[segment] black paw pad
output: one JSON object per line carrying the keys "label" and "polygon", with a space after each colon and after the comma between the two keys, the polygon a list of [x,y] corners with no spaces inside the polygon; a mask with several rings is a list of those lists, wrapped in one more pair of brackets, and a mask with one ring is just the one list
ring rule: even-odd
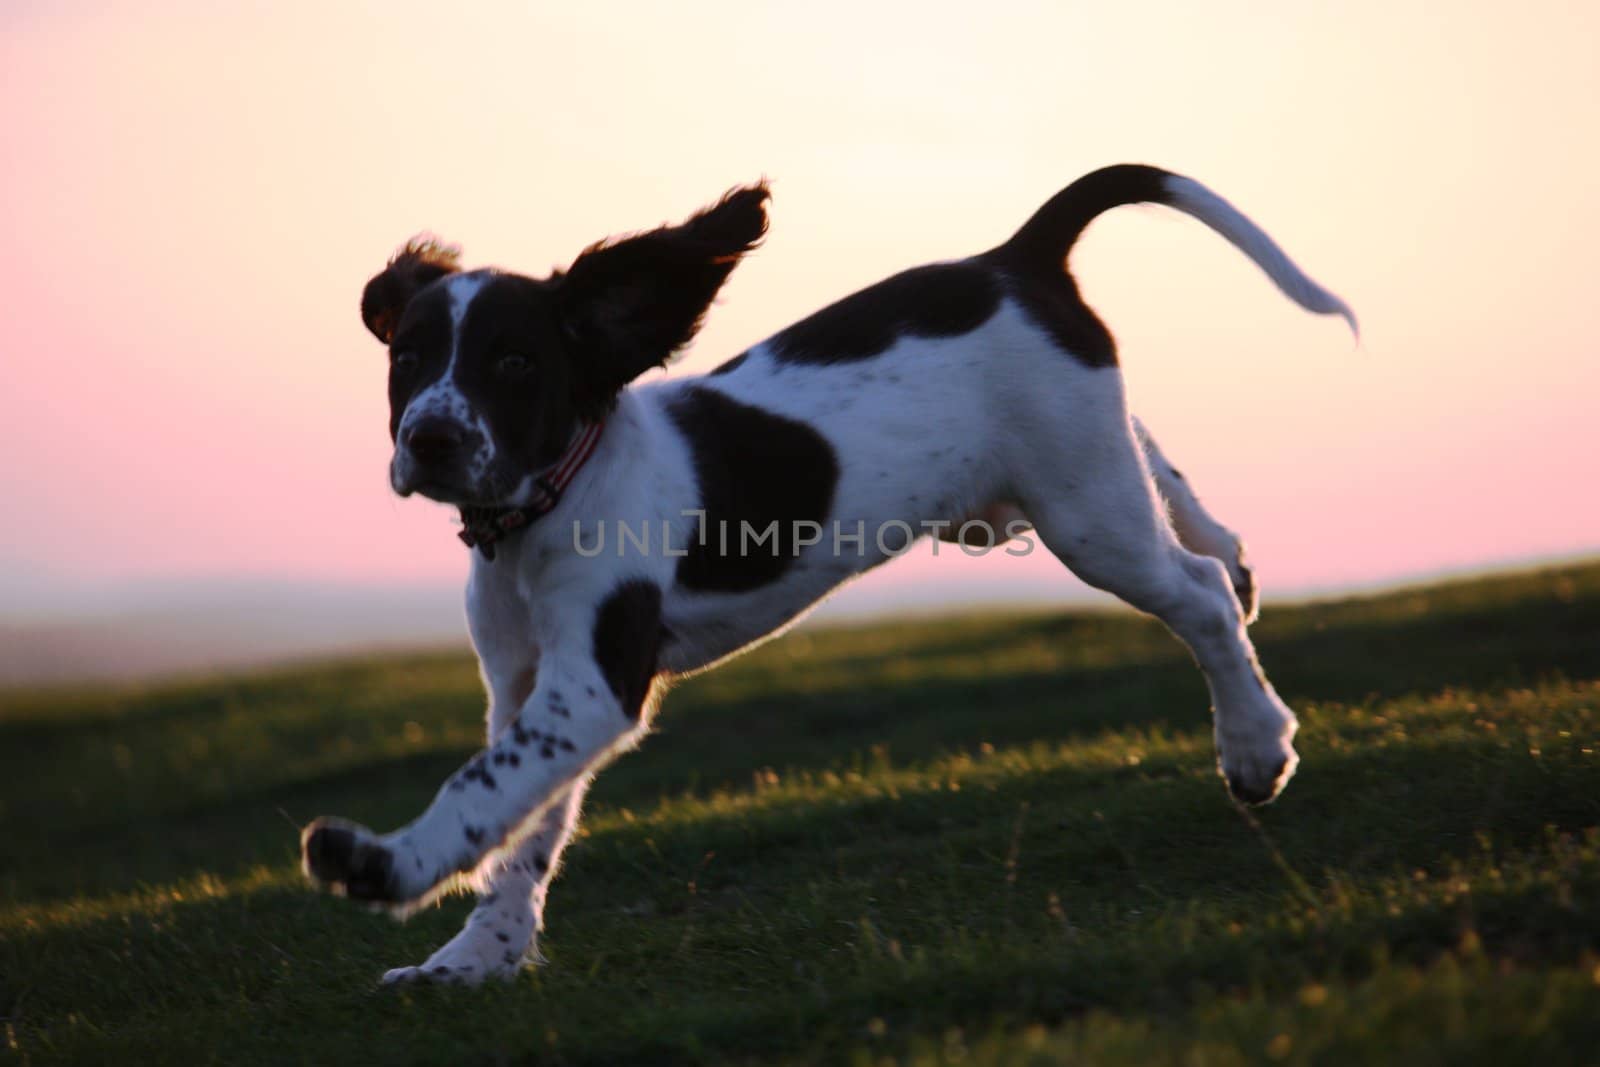
{"label": "black paw pad", "polygon": [[1276,795],[1271,783],[1264,789],[1252,788],[1230,777],[1227,781],[1228,789],[1233,797],[1240,802],[1249,806],[1259,806],[1270,802]]}
{"label": "black paw pad", "polygon": [[312,879],[354,899],[380,901],[393,900],[392,857],[388,849],[366,840],[354,828],[325,820],[317,820],[308,826],[302,836],[302,856],[304,870]]}

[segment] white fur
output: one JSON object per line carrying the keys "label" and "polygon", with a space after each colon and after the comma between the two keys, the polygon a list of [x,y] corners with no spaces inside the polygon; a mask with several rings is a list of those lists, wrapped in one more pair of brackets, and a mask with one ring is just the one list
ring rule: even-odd
{"label": "white fur", "polygon": [[1353,312],[1345,302],[1309,278],[1263,230],[1225,199],[1200,183],[1182,176],[1171,175],[1163,180],[1172,201],[1169,205],[1197,219],[1222,236],[1256,263],[1292,301],[1309,311],[1320,314],[1336,314],[1344,318],[1353,333],[1359,336],[1359,324]]}
{"label": "white fur", "polygon": [[454,375],[463,324],[469,306],[491,276],[491,271],[478,271],[447,277],[444,282],[448,296],[452,326],[450,350],[446,365],[439,377],[413,397],[403,413],[396,435],[397,445],[390,467],[391,488],[397,493],[407,496],[415,487],[418,465],[406,445],[408,432],[424,417],[444,416],[476,433],[480,444],[468,461],[467,474],[475,482],[480,481],[494,458],[492,439],[487,422],[473,407],[461,391]]}
{"label": "white fur", "polygon": [[[1026,516],[1044,545],[1085,580],[1162,619],[1193,652],[1210,686],[1220,767],[1230,781],[1258,797],[1274,796],[1295,769],[1295,719],[1262,674],[1244,626],[1254,611],[1254,588],[1238,539],[1213,519],[1128,411],[1118,368],[1088,366],[1063,352],[1009,297],[986,323],[959,338],[903,338],[876,357],[827,365],[782,363],[767,343],[756,347],[735,371],[710,377],[668,380],[624,391],[593,456],[552,513],[498,546],[493,561],[474,554],[467,596],[468,619],[490,697],[488,761],[495,787],[452,779],[418,820],[382,838],[362,830],[366,843],[388,849],[401,882],[401,914],[436,895],[459,872],[470,872],[484,894],[462,933],[420,967],[390,971],[386,981],[440,978],[469,982],[513,973],[535,950],[546,890],[575,824],[591,773],[648,729],[651,701],[636,719],[624,712],[595,661],[592,638],[597,607],[624,579],[643,578],[660,586],[667,639],[658,664],[667,677],[695,672],[779,632],[842,582],[888,558],[871,533],[889,522],[958,524],[973,515]],[[830,535],[804,550],[779,579],[749,592],[696,592],[674,583],[678,560],[655,538],[650,553],[576,552],[575,523],[591,543],[599,520],[670,531],[669,544],[682,547],[697,533],[698,490],[690,449],[667,409],[688,388],[713,390],[812,427],[832,445],[840,464],[831,517],[846,531],[868,530],[865,545],[837,553]],[[1237,244],[1301,305],[1351,316],[1342,302],[1306,279],[1259,229],[1202,186],[1179,183],[1180,205]],[[516,730],[551,738],[551,757],[494,765],[519,750],[508,738]],[[469,275],[451,283],[457,323],[477,290]],[[446,387],[421,393],[412,405],[454,404]]]}

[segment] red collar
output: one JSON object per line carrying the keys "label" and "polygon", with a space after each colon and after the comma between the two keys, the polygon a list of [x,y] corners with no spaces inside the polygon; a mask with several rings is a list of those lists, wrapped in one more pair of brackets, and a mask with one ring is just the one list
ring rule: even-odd
{"label": "red collar", "polygon": [[601,421],[583,425],[560,458],[534,478],[532,501],[519,507],[495,507],[461,506],[460,513],[463,528],[457,534],[466,545],[477,548],[488,561],[494,559],[496,542],[529,525],[555,508],[567,487],[595,450],[605,424]]}

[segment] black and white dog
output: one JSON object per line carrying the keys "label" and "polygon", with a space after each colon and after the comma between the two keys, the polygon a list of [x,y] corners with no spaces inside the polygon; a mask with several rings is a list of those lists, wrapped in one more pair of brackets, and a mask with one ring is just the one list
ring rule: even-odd
{"label": "black and white dog", "polygon": [[1094,171],[1053,197],[1004,244],[977,256],[913,269],[845,298],[706,374],[628,388],[690,340],[726,277],[766,232],[765,186],[739,187],[683,224],[592,245],[566,271],[541,280],[495,270],[461,271],[455,249],[413,240],[364,289],[364,322],[389,347],[393,490],[459,506],[473,558],[466,608],[488,695],[488,746],[448,780],[418,819],[389,835],[323,817],[302,833],[303,869],[319,885],[403,915],[467,876],[481,896],[463,931],[421,965],[388,971],[385,982],[511,977],[535,952],[547,891],[593,772],[647,731],[660,681],[701,670],[777,632],[846,579],[883,562],[922,534],[1003,539],[1027,528],[1080,578],[1159,618],[1190,648],[1210,685],[1220,769],[1235,797],[1254,804],[1272,800],[1295,770],[1295,717],[1265,678],[1246,633],[1257,595],[1237,538],[1212,519],[1127,409],[1112,336],[1081,299],[1065,260],[1094,217],[1121,204],[1159,202],[1199,219],[1242,250],[1300,307],[1355,320],[1343,302],[1308,279],[1259,227],[1198,182],[1144,165]]}

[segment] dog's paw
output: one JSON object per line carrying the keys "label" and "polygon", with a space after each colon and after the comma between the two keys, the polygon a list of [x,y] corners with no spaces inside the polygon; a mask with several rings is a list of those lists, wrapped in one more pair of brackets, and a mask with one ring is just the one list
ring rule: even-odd
{"label": "dog's paw", "polygon": [[404,903],[408,899],[397,873],[396,854],[380,837],[360,825],[341,819],[321,817],[304,827],[301,838],[302,870],[312,882],[335,893],[352,899],[384,905]]}
{"label": "dog's paw", "polygon": [[1241,729],[1236,716],[1229,721],[1230,729],[1223,729],[1220,717],[1216,731],[1218,767],[1230,793],[1247,805],[1262,805],[1276,799],[1293,775],[1300,758],[1294,751],[1294,735],[1299,728],[1299,722],[1289,708],[1273,694],[1269,694],[1269,703],[1245,721],[1252,724]]}
{"label": "dog's paw", "polygon": [[1291,716],[1286,727],[1263,730],[1256,734],[1228,738],[1219,736],[1219,769],[1232,796],[1244,804],[1255,806],[1269,803],[1280,794],[1297,769],[1299,758],[1292,744],[1296,724]]}
{"label": "dog's paw", "polygon": [[510,962],[450,964],[428,964],[390,969],[382,976],[381,984],[386,987],[410,985],[449,984],[476,986],[492,980],[513,981],[520,972],[523,962],[519,959]]}
{"label": "dog's paw", "polygon": [[523,953],[502,944],[485,952],[454,950],[454,943],[444,947],[422,965],[390,969],[382,976],[381,985],[388,986],[435,984],[479,985],[492,980],[513,981],[524,966],[538,961],[525,957]]}

